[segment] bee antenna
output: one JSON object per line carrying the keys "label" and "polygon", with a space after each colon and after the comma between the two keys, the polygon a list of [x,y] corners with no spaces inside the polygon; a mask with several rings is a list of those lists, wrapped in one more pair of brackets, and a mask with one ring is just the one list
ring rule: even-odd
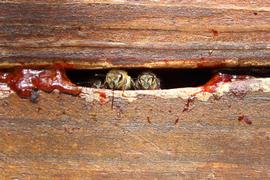
{"label": "bee antenna", "polygon": [[105,77],[105,75],[103,74],[99,74],[95,73],[94,76],[97,77]]}

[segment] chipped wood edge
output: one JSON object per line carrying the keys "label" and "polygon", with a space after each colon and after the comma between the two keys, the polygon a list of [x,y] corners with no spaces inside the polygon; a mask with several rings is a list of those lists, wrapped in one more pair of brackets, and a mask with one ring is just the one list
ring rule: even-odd
{"label": "chipped wood edge", "polygon": [[82,88],[82,92],[80,96],[82,98],[89,102],[95,101],[108,102],[112,96],[131,102],[135,100],[140,96],[145,95],[149,96],[153,96],[166,99],[175,98],[180,98],[186,101],[189,97],[194,96],[200,101],[208,101],[211,97],[216,96],[220,97],[228,93],[232,90],[235,90],[239,89],[246,92],[254,92],[258,91],[265,92],[270,92],[270,78],[251,78],[253,79],[240,80],[236,80],[232,82],[228,82],[224,83],[222,82],[217,84],[216,91],[215,93],[204,92],[202,87],[189,88],[180,88],[164,90],[138,90],[114,91],[106,89]]}
{"label": "chipped wood edge", "polygon": [[[192,87],[171,89],[155,90],[127,90],[123,91],[119,90],[101,89],[82,87],[82,93],[78,96],[88,102],[98,101],[103,103],[107,103],[112,97],[117,98],[128,101],[128,102],[132,102],[139,98],[139,96],[153,96],[164,99],[179,98],[186,100],[192,96],[196,97],[200,101],[208,101],[212,97],[220,97],[228,93],[232,90],[240,89],[241,91],[248,92],[270,92],[270,78],[254,78],[250,79],[242,80],[237,80],[230,82],[222,82],[218,83],[216,87],[216,91],[213,93],[208,92],[204,92],[202,87]],[[6,84],[0,83],[1,87],[0,94],[0,99],[6,98],[15,92],[10,89]]]}

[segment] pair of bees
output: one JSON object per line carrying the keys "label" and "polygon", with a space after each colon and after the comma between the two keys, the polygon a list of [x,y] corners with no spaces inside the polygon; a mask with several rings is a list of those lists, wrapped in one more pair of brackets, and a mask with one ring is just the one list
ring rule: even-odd
{"label": "pair of bees", "polygon": [[[160,81],[158,77],[153,73],[148,71],[142,72],[142,73],[138,75],[137,79],[135,79],[135,81],[129,76],[127,72],[123,70],[114,69],[109,71],[106,75],[105,82],[103,87],[115,90],[128,90],[132,89],[145,90],[153,90],[160,89]],[[101,81],[98,81],[91,86],[93,87],[99,88],[103,86],[102,85]]]}

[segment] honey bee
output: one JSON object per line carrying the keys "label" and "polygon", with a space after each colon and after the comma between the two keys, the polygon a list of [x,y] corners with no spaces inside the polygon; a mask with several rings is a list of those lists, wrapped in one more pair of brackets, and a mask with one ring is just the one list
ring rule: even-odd
{"label": "honey bee", "polygon": [[123,70],[113,69],[108,72],[105,79],[105,86],[110,89],[117,90],[128,90],[133,88],[134,86],[134,82],[130,76],[129,76],[127,72]]}
{"label": "honey bee", "polygon": [[98,88],[99,89],[103,87],[103,84],[101,80],[97,79],[93,79],[91,83],[91,88]]}
{"label": "honey bee", "polygon": [[135,87],[136,89],[147,90],[153,90],[160,89],[160,81],[159,79],[154,73],[146,71],[147,72],[142,72],[138,77],[135,83]]}
{"label": "honey bee", "polygon": [[100,79],[92,78],[85,81],[79,82],[78,81],[77,85],[89,87],[94,88],[100,89],[103,88],[103,84],[101,80]]}

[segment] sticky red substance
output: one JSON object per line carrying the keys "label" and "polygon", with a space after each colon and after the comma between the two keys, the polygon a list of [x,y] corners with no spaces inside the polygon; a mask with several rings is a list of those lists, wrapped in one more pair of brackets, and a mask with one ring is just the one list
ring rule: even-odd
{"label": "sticky red substance", "polygon": [[20,97],[25,98],[30,98],[31,96],[31,92],[34,90],[41,90],[46,92],[50,92],[56,89],[63,93],[74,95],[79,95],[81,91],[82,90],[72,83],[70,81],[66,75],[64,70],[62,69],[40,69],[42,70],[34,69],[20,68],[16,68],[11,71],[7,73],[5,72],[1,72],[0,75],[0,82],[2,83],[6,83],[10,89],[11,89],[17,93]]}
{"label": "sticky red substance", "polygon": [[214,29],[211,29],[212,32],[214,36],[218,36],[218,31]]}
{"label": "sticky red substance", "polygon": [[179,121],[179,117],[176,118],[178,119],[176,119],[174,124],[176,125]]}
{"label": "sticky red substance", "polygon": [[99,95],[99,99],[102,104],[104,104],[106,101],[107,97],[106,93],[101,91],[97,91]]}
{"label": "sticky red substance", "polygon": [[[212,94],[216,92],[216,89],[220,83],[232,82],[233,81],[240,80],[244,80],[252,78],[252,76],[242,75],[232,75],[220,73],[219,73],[216,75],[207,82],[207,83],[202,86],[200,86],[202,90],[198,92],[195,93],[189,97],[182,111],[183,112],[189,111],[190,109],[191,103],[192,105],[194,101],[197,94],[207,92]],[[231,90],[234,95],[237,96],[242,97],[245,95],[246,91],[243,90],[245,89],[239,88],[237,89],[233,89]],[[215,98],[217,98],[216,96]]]}
{"label": "sticky red substance", "polygon": [[243,80],[251,78],[251,76],[241,75],[232,75],[220,73],[216,75],[212,78],[207,83],[202,86],[201,86],[203,90],[201,91],[206,92],[213,93],[215,92],[217,87],[219,83],[223,83],[230,82],[237,80]]}
{"label": "sticky red substance", "polygon": [[189,97],[186,103],[185,104],[184,109],[181,111],[184,112],[191,110],[190,109],[191,104],[193,104],[195,99],[195,95],[194,95],[190,97]]}
{"label": "sticky red substance", "polygon": [[165,64],[168,64],[169,60],[163,60]]}
{"label": "sticky red substance", "polygon": [[106,99],[107,97],[106,98],[106,93],[104,92],[99,92],[99,96],[102,98]]}
{"label": "sticky red substance", "polygon": [[238,121],[240,122],[244,122],[249,125],[253,124],[252,123],[252,122],[248,116],[242,115],[238,117]]}

